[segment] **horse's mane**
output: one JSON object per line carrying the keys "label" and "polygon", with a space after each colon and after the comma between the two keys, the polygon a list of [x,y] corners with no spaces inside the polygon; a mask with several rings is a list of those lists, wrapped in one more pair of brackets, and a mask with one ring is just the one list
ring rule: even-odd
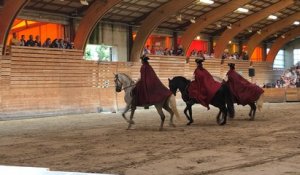
{"label": "horse's mane", "polygon": [[180,80],[180,79],[188,83],[190,83],[192,81],[182,76],[177,76],[172,79],[175,79]]}
{"label": "horse's mane", "polygon": [[130,76],[124,73],[118,73],[124,76],[130,80],[132,82],[134,82]]}
{"label": "horse's mane", "polygon": [[215,76],[213,75],[214,80],[220,82],[220,84],[223,80],[221,77]]}

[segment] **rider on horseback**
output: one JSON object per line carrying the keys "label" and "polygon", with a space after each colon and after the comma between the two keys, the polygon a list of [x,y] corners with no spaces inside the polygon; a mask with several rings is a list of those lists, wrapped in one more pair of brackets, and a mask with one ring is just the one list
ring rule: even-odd
{"label": "rider on horseback", "polygon": [[207,70],[203,68],[203,64],[201,63],[205,60],[203,59],[196,59],[195,62],[197,63],[197,67],[195,71],[194,72],[195,80],[191,82],[190,86],[188,87],[188,91],[189,95],[192,99],[201,104],[209,109],[209,105],[216,93],[220,88],[221,87],[221,83],[217,82],[213,79],[213,77]]}
{"label": "rider on horseback", "polygon": [[246,105],[252,102],[254,102],[258,100],[261,95],[264,91],[263,89],[256,85],[251,83],[235,71],[235,65],[234,63],[230,63],[227,65],[231,68],[230,69],[227,73],[228,80],[227,83],[234,97],[234,101],[239,104]]}
{"label": "rider on horseback", "polygon": [[167,87],[165,87],[156,74],[151,66],[148,61],[150,57],[143,56],[142,58],[141,56],[142,65],[140,70],[141,76],[140,80],[136,83],[136,87],[133,89],[134,101],[135,106],[147,106],[163,101],[163,100],[168,98],[172,93]]}

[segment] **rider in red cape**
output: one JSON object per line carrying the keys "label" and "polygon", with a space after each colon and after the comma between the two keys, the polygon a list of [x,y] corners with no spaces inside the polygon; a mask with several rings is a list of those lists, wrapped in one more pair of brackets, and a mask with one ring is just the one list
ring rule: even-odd
{"label": "rider in red cape", "polygon": [[229,63],[228,66],[230,66],[230,70],[227,73],[228,79],[227,84],[229,87],[234,97],[234,101],[235,101],[239,104],[246,105],[252,102],[254,102],[258,100],[260,96],[264,91],[263,89],[256,85],[251,83],[248,81],[235,71],[235,64],[233,63]]}
{"label": "rider in red cape", "polygon": [[141,69],[140,70],[141,76],[140,80],[136,83],[136,87],[133,89],[134,97],[135,95],[135,100],[134,104],[137,106],[145,106],[154,104],[162,101],[171,95],[172,93],[169,89],[165,87],[159,79],[151,66],[150,67],[148,60],[150,59],[147,57],[141,57],[142,63]]}
{"label": "rider in red cape", "polygon": [[201,104],[209,109],[209,105],[216,93],[220,88],[221,87],[221,83],[215,81],[212,76],[207,70],[203,68],[202,62],[205,60],[201,59],[196,59],[197,67],[195,71],[194,72],[195,80],[191,82],[190,86],[188,88],[188,92],[190,97],[196,100],[196,102]]}

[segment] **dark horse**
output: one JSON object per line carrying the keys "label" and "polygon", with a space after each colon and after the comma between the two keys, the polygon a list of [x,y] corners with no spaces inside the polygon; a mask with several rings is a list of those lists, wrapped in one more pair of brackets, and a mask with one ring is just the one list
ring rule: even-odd
{"label": "dark horse", "polygon": [[[234,117],[234,107],[233,102],[231,97],[231,93],[229,89],[226,85],[222,84],[221,88],[217,91],[210,104],[218,108],[219,108],[219,112],[217,116],[217,124],[222,125],[226,124],[227,118],[227,113],[228,111],[230,117]],[[192,122],[193,124],[192,111],[192,107],[196,102],[192,99],[189,96],[187,90],[188,85],[192,82],[184,77],[180,76],[176,76],[171,81],[169,78],[169,88],[175,96],[178,88],[180,92],[181,92],[183,101],[186,103],[186,108],[184,109],[184,113],[189,121],[186,125],[190,125]],[[189,114],[187,112],[188,110]],[[222,117],[221,115],[222,112]]]}

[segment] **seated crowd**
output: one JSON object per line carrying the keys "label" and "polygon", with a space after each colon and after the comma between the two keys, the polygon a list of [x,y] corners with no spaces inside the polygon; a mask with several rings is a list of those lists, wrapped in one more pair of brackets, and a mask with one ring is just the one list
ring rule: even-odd
{"label": "seated crowd", "polygon": [[62,40],[64,39],[54,39],[53,41],[49,38],[47,38],[45,42],[42,43],[39,35],[36,35],[35,39],[34,40],[33,35],[29,35],[29,39],[27,41],[24,34],[23,36],[22,34],[21,39],[18,39],[16,33],[13,33],[13,36],[10,42],[10,45],[19,46],[37,47],[52,48],[72,49],[74,48],[72,43],[68,39]]}
{"label": "seated crowd", "polygon": [[171,56],[169,55],[176,56],[182,56],[184,55],[184,51],[181,45],[176,49],[170,48],[172,49],[166,48],[165,49],[162,47],[158,47],[152,46],[152,47],[151,49],[149,45],[148,45],[144,48],[143,53],[143,55],[164,55]]}
{"label": "seated crowd", "polygon": [[[157,55],[176,56],[184,56],[184,50],[182,47],[182,45],[179,45],[177,49],[170,48],[172,49],[155,46],[150,47],[148,44],[143,50],[143,55]],[[243,51],[240,55],[238,52],[235,52],[231,54],[229,53],[228,49],[225,49],[222,55],[222,59],[230,59],[245,60],[249,60],[249,56],[247,53],[247,51]],[[193,49],[190,53],[189,55],[192,57],[212,58],[214,57],[214,54],[212,52],[209,56],[206,51],[199,50],[195,49]]]}
{"label": "seated crowd", "polygon": [[300,87],[300,65],[299,63],[284,71],[279,80],[276,81],[276,87],[289,87],[291,88],[296,87]]}
{"label": "seated crowd", "polygon": [[237,53],[239,52],[229,53],[228,49],[225,49],[223,53],[221,58],[224,59],[229,59],[244,60],[249,60],[249,56],[247,52],[248,51],[244,51],[240,53],[242,54]]}
{"label": "seated crowd", "polygon": [[299,63],[294,66],[290,68],[285,70],[280,77],[275,83],[269,83],[264,85],[264,87],[269,88],[293,88],[300,87],[300,63]]}

